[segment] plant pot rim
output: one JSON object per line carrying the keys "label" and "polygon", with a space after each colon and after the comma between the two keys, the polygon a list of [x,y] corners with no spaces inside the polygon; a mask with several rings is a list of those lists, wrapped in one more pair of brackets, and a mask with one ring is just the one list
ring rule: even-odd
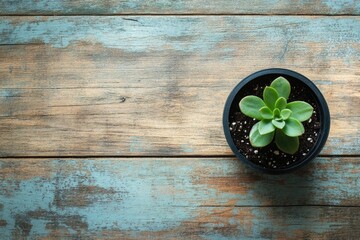
{"label": "plant pot rim", "polygon": [[[305,165],[319,154],[324,146],[329,134],[330,126],[330,114],[328,106],[324,97],[320,91],[313,82],[301,74],[288,69],[278,68],[271,68],[267,69],[264,69],[251,74],[240,81],[230,93],[226,101],[223,114],[223,128],[226,140],[231,149],[238,159],[254,168],[263,172],[273,174],[287,173]],[[274,74],[289,76],[301,82],[309,88],[313,92],[314,96],[319,104],[318,108],[319,112],[319,116],[321,123],[317,141],[311,151],[301,160],[287,168],[272,169],[270,168],[264,168],[254,163],[248,159],[241,153],[240,153],[233,140],[232,137],[229,126],[229,116],[231,107],[237,95],[242,88],[252,81],[265,75],[271,75]]]}

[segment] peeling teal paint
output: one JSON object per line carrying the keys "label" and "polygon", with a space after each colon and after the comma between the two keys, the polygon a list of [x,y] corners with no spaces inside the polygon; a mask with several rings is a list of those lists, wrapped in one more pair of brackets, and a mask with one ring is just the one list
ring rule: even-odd
{"label": "peeling teal paint", "polygon": [[202,234],[204,235],[200,235],[206,240],[240,240],[238,239],[245,240],[254,240],[254,237],[250,237],[250,238],[245,237],[240,234],[238,235],[240,236],[225,236],[220,234],[216,234],[208,235]]}
{"label": "peeling teal paint", "polygon": [[[272,223],[266,220],[272,216],[282,216],[282,213],[264,212],[263,208],[252,208],[253,205],[286,204],[304,205],[325,204],[339,205],[346,198],[359,199],[359,179],[354,180],[348,172],[353,171],[354,165],[341,163],[341,159],[319,158],[311,166],[312,170],[305,177],[298,172],[284,176],[263,176],[261,182],[256,173],[244,170],[241,176],[238,172],[242,164],[238,161],[203,159],[196,159],[196,164],[192,164],[192,160],[177,159],[159,160],[152,159],[144,160],[51,160],[44,162],[42,166],[50,166],[52,174],[47,178],[35,178],[20,180],[10,178],[0,182],[0,201],[3,207],[0,213],[0,219],[6,220],[7,226],[0,229],[0,236],[11,239],[16,222],[16,215],[32,225],[30,235],[40,237],[49,234],[48,224],[56,220],[56,224],[64,227],[75,234],[80,231],[91,232],[106,230],[145,232],[150,231],[164,231],[181,227],[182,223],[201,216],[207,212],[212,216],[213,207],[206,207],[209,202],[213,205],[225,206],[234,216],[248,210],[253,219],[242,220],[232,216],[227,223],[236,227],[239,236],[261,236],[261,231]],[[217,177],[234,178],[241,184],[242,178],[255,180],[244,193],[222,191],[213,186]],[[286,229],[295,232],[302,220],[314,214],[311,208],[298,209],[294,207],[288,210],[301,217],[291,219]],[[320,222],[309,226],[309,231],[321,234],[342,224],[338,222]],[[204,239],[227,239],[235,236],[212,232],[216,235],[204,235]],[[221,220],[202,227],[217,229],[226,227]],[[91,191],[91,187],[108,190],[104,193]],[[229,201],[236,201],[235,205],[248,207],[228,207]],[[64,190],[74,189],[74,194],[64,195]],[[80,186],[89,186],[90,191],[82,192]],[[76,202],[86,199],[86,204],[80,204]],[[1,169],[7,166],[0,160]],[[341,172],[335,168],[341,164]],[[305,189],[293,188],[300,185]],[[309,219],[316,219],[320,216],[314,216]],[[328,164],[326,169],[320,167]],[[205,183],[198,181],[208,179]],[[58,206],[62,202],[68,204]],[[70,221],[76,217],[75,223]],[[276,207],[271,211],[278,211]]]}
{"label": "peeling teal paint", "polygon": [[31,222],[32,225],[31,230],[29,235],[32,236],[44,236],[44,232],[46,235],[49,231],[46,226],[47,225],[49,221],[48,220],[38,219],[32,219]]}
{"label": "peeling teal paint", "polygon": [[40,0],[18,0],[14,2],[13,0],[3,0],[0,3],[1,14],[11,13],[14,14],[25,13],[36,14],[34,13],[56,14],[84,14],[82,13],[93,14],[138,13],[155,13],[159,14],[168,13],[178,14],[195,13],[202,13],[255,14],[270,14],[277,13],[290,14],[288,13],[296,14],[303,13],[304,9],[308,10],[308,14],[356,14],[360,12],[360,6],[358,1],[354,0],[322,0],[314,2],[307,0],[288,1],[280,0],[258,0],[256,3],[248,2],[227,1],[225,5],[222,1],[206,2],[199,0],[192,1],[191,4],[185,0],[173,1],[168,0],[154,1],[143,1],[139,0],[123,1],[85,1],[76,2],[68,0],[62,1]]}
{"label": "peeling teal paint", "polygon": [[64,8],[64,6],[61,1],[37,0],[39,1],[27,0],[18,0],[15,2],[12,0],[2,0],[1,5],[0,5],[2,9],[1,11],[7,12],[16,13],[25,9],[35,11],[40,11],[44,9],[50,9],[55,10]]}
{"label": "peeling teal paint", "polygon": [[[4,203],[4,208],[2,212],[2,218],[6,219],[7,223],[8,223],[6,229],[0,228],[0,236],[4,237],[4,239],[11,239],[11,235],[15,225],[15,214],[23,215],[30,211],[35,211],[39,209],[48,209],[51,205],[53,197],[51,193],[54,193],[54,185],[50,182],[44,182],[41,178],[37,178],[27,181],[23,181],[19,183],[14,182],[16,187],[12,187],[13,184],[9,184],[11,180],[5,181],[0,182],[0,188],[9,191],[9,196],[0,195],[0,202]],[[42,231],[42,234],[47,234],[47,231],[44,232],[45,227],[43,226],[34,225],[35,221],[30,223],[33,224],[34,231]]]}
{"label": "peeling teal paint", "polygon": [[313,79],[312,81],[317,85],[332,85],[335,83],[329,80],[317,80]]}
{"label": "peeling teal paint", "polygon": [[142,137],[135,136],[131,136],[130,139],[130,144],[129,151],[132,153],[139,153],[143,152],[144,149]]}
{"label": "peeling teal paint", "polygon": [[[339,138],[328,138],[327,143],[324,147],[322,151],[322,153],[327,153],[329,152],[334,155],[339,155],[359,153],[359,149],[358,146],[360,146],[360,139],[354,136],[355,137],[349,137],[341,139]],[[339,147],[333,147],[335,146],[341,146]]]}
{"label": "peeling teal paint", "polygon": [[360,2],[357,0],[322,0],[322,3],[330,9],[331,9],[331,12],[340,12],[340,13],[344,11],[344,9],[354,9],[355,11],[359,11],[360,7]]}
{"label": "peeling teal paint", "polygon": [[17,89],[0,89],[0,97],[7,98],[16,97],[20,95],[21,93],[21,91]]}
{"label": "peeling teal paint", "polygon": [[80,17],[73,17],[61,18],[55,17],[42,22],[25,21],[15,25],[8,20],[1,21],[0,26],[0,32],[4,33],[0,40],[0,44],[12,44],[35,43],[42,42],[56,48],[65,48],[80,41],[84,41],[95,44],[100,44],[105,47],[112,48],[117,48],[132,52],[144,52],[157,50],[170,47],[176,50],[189,52],[198,51],[204,53],[210,50],[216,44],[224,38],[226,34],[225,32],[204,32],[193,41],[188,41],[184,40],[187,36],[192,37],[195,29],[199,29],[200,25],[206,28],[203,22],[196,18],[148,18],[132,17],[137,21],[130,21],[117,17],[107,17],[93,21],[94,18],[88,18],[85,20]]}
{"label": "peeling teal paint", "polygon": [[116,13],[121,12],[125,9],[132,9],[134,11],[142,6],[143,2],[138,0],[119,2],[111,5],[111,3],[99,1],[99,2],[94,1],[89,4],[89,2],[76,2],[76,4],[72,1],[62,1],[40,0],[17,0],[15,4],[13,0],[3,0],[0,4],[1,12],[15,13],[24,12],[34,12],[41,13],[45,11],[56,13],[70,13],[77,12],[96,13]]}
{"label": "peeling teal paint", "polygon": [[[159,231],[171,227],[175,227],[184,220],[190,217],[193,209],[189,207],[187,212],[181,207],[179,212],[174,208],[169,208],[169,205],[186,205],[190,204],[182,201],[191,198],[185,195],[180,202],[176,202],[172,195],[167,195],[165,188],[158,197],[155,192],[162,187],[174,187],[182,196],[183,180],[179,186],[173,179],[166,180],[160,176],[157,180],[147,181],[143,176],[148,174],[153,171],[158,173],[180,170],[178,169],[169,169],[169,167],[150,161],[144,164],[132,166],[128,165],[124,166],[116,164],[112,161],[101,161],[101,164],[97,164],[96,161],[91,161],[83,168],[69,175],[62,171],[66,169],[71,169],[76,165],[76,161],[61,161],[53,163],[55,168],[60,170],[47,181],[37,178],[20,182],[18,189],[13,189],[10,197],[1,196],[1,202],[5,205],[3,216],[8,222],[8,226],[13,227],[15,224],[13,211],[25,215],[29,212],[44,211],[50,212],[55,211],[59,217],[77,215],[81,217],[89,225],[87,230],[92,231],[103,229],[137,230],[146,231]],[[57,191],[74,187],[78,187],[79,183],[86,185],[96,185],[108,189],[114,189],[116,193],[102,201],[95,201],[91,204],[82,208],[69,206],[62,208],[57,208],[55,204]],[[44,236],[48,233],[45,227],[46,221],[34,218],[30,221],[33,226],[31,230],[31,234]],[[12,228],[0,229],[1,236],[11,237]],[[129,172],[136,172],[139,176],[139,178],[128,177]],[[98,169],[98,166],[105,166],[110,166],[111,171],[104,171],[104,169]],[[140,226],[136,224],[143,220],[148,218],[148,222]],[[175,214],[179,222],[172,221]],[[188,171],[186,166],[183,170]],[[196,194],[190,192],[191,196]],[[5,187],[9,187],[8,183]],[[155,198],[148,198],[151,196]]]}
{"label": "peeling teal paint", "polygon": [[[19,23],[13,23],[6,18],[1,21],[0,28],[1,35],[0,44],[24,44],[41,42],[57,48],[65,48],[72,44],[83,42],[101,45],[108,48],[116,48],[131,52],[140,52],[159,51],[159,49],[173,49],[177,51],[190,52],[196,51],[200,54],[208,54],[214,51],[217,45],[225,41],[243,41],[247,39],[255,39],[268,42],[271,48],[273,44],[277,49],[279,43],[286,44],[287,51],[291,51],[293,44],[299,44],[305,34],[307,42],[320,43],[323,47],[321,54],[323,58],[336,57],[343,58],[345,62],[349,62],[348,56],[360,56],[359,50],[355,46],[360,40],[360,31],[356,31],[360,21],[356,18],[324,18],[310,19],[305,17],[267,16],[252,17],[247,16],[237,17],[207,17],[205,22],[201,17],[176,18],[172,17],[143,17],[135,16],[133,22],[119,17],[90,17],[85,19],[81,17],[50,17],[44,21],[40,22],[27,19]],[[225,59],[231,55],[230,47],[226,46],[222,51]],[[244,28],[250,25],[254,26],[254,31],[248,31]],[[281,58],[286,53],[278,53]],[[224,22],[219,25],[219,21]],[[283,22],[287,24],[278,24]]]}
{"label": "peeling teal paint", "polygon": [[192,153],[193,151],[193,149],[190,145],[186,144],[182,144],[181,147],[182,151],[186,153]]}

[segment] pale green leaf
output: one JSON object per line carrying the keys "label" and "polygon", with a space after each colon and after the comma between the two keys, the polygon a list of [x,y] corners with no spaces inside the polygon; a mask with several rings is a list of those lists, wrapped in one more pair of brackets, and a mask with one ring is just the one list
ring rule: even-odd
{"label": "pale green leaf", "polygon": [[253,147],[263,147],[267,145],[272,142],[274,135],[274,131],[270,133],[263,135],[260,134],[258,128],[260,124],[260,122],[257,122],[252,128],[249,135],[250,142]]}
{"label": "pale green leaf", "polygon": [[279,96],[277,92],[274,88],[270,87],[265,87],[264,91],[263,92],[263,98],[266,105],[272,110],[275,108],[275,103]]}
{"label": "pale green leaf", "polygon": [[280,76],[281,77],[276,78],[271,84],[270,87],[274,88],[278,93],[279,97],[283,97],[287,100],[290,94],[291,88],[290,84],[285,78]]}
{"label": "pale green leaf", "polygon": [[280,111],[278,108],[275,108],[273,112],[274,118],[280,118],[281,120]]}
{"label": "pale green leaf", "polygon": [[285,125],[283,129],[282,129],[285,134],[290,137],[294,137],[302,135],[304,132],[305,131],[303,126],[301,122],[294,118],[291,117],[285,121]]}
{"label": "pale green leaf", "polygon": [[283,120],[286,120],[291,116],[292,112],[290,109],[285,109],[281,110],[281,111],[280,115]]}
{"label": "pale green leaf", "polygon": [[265,106],[265,105],[264,101],[260,98],[256,96],[254,96],[250,95],[252,96],[247,96],[242,99],[239,104],[241,112],[247,116],[260,120],[262,120],[261,114],[259,110],[263,107]]}
{"label": "pale green leaf", "polygon": [[282,120],[276,121],[278,120],[272,120],[272,124],[277,128],[279,129],[283,129],[285,125],[285,122]]}
{"label": "pale green leaf", "polygon": [[309,104],[303,101],[295,101],[287,104],[286,108],[291,110],[292,112],[292,117],[297,119],[301,122],[308,120],[311,116],[313,112],[313,107]]}
{"label": "pale green leaf", "polygon": [[275,108],[278,108],[280,110],[284,109],[286,107],[287,103],[286,99],[283,97],[279,97],[275,103]]}
{"label": "pale green leaf", "polygon": [[261,108],[260,111],[261,115],[263,119],[272,119],[273,117],[273,112],[266,106],[265,106]]}
{"label": "pale green leaf", "polygon": [[263,119],[265,120],[261,120],[258,128],[260,134],[263,135],[267,134],[274,131],[275,129],[274,125],[273,125],[271,120]]}
{"label": "pale green leaf", "polygon": [[285,134],[284,134],[282,130],[276,130],[275,138],[275,142],[278,148],[282,151],[289,154],[293,154],[297,152],[299,148],[299,141],[298,137],[290,137]]}

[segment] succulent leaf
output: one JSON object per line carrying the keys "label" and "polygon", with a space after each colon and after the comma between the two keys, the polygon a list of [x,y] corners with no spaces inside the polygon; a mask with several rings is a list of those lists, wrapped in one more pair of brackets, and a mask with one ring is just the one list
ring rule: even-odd
{"label": "succulent leaf", "polygon": [[290,109],[283,109],[282,111],[281,109],[280,115],[283,120],[286,120],[291,116],[292,112]]}
{"label": "succulent leaf", "polygon": [[263,107],[265,106],[265,105],[264,101],[260,98],[256,96],[254,96],[250,95],[252,96],[247,96],[242,99],[239,104],[241,112],[247,116],[260,120],[262,120],[262,118],[261,114],[259,110]]}
{"label": "succulent leaf", "polygon": [[279,129],[283,129],[285,125],[285,122],[282,120],[276,121],[278,120],[272,120],[272,124],[277,128]]}
{"label": "succulent leaf", "polygon": [[290,137],[285,134],[284,134],[282,130],[276,130],[275,137],[275,142],[278,148],[282,151],[289,154],[293,154],[297,152],[299,147],[299,141],[298,137]]}
{"label": "succulent leaf", "polygon": [[260,111],[261,115],[263,119],[272,119],[273,117],[273,112],[266,106],[265,106],[261,108]]}
{"label": "succulent leaf", "polygon": [[290,137],[294,137],[302,135],[304,132],[305,131],[303,126],[301,122],[294,118],[291,117],[285,121],[285,125],[283,129],[282,130],[284,133],[285,134]]}
{"label": "succulent leaf", "polygon": [[273,112],[274,118],[280,118],[281,120],[280,111],[278,108],[275,108]]}
{"label": "succulent leaf", "polygon": [[277,92],[279,96],[279,97],[283,97],[287,100],[290,94],[291,88],[290,84],[285,78],[280,76],[281,77],[276,78],[271,84],[270,87],[274,88]]}
{"label": "succulent leaf", "polygon": [[272,120],[263,119],[265,120],[261,120],[258,128],[260,134],[263,135],[267,134],[271,132],[275,131],[275,128],[273,124],[272,125]]}
{"label": "succulent leaf", "polygon": [[274,88],[270,87],[265,87],[264,91],[263,92],[263,98],[266,105],[272,110],[275,108],[275,103],[279,96],[277,92]]}
{"label": "succulent leaf", "polygon": [[279,108],[277,109],[282,110],[285,108],[286,108],[287,102],[285,98],[284,97],[280,97],[276,100],[275,104],[275,108]]}
{"label": "succulent leaf", "polygon": [[287,104],[286,108],[291,110],[292,112],[292,117],[297,119],[301,122],[308,120],[311,116],[313,112],[313,107],[309,104],[305,102],[301,101],[295,101]]}
{"label": "succulent leaf", "polygon": [[260,134],[258,128],[260,124],[260,122],[257,122],[252,128],[249,135],[250,142],[252,146],[257,147],[263,147],[271,143],[274,137],[274,131],[270,133],[263,135]]}

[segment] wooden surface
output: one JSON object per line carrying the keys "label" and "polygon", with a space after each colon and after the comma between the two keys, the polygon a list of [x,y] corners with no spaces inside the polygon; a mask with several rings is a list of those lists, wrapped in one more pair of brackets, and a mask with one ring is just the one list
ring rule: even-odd
{"label": "wooden surface", "polygon": [[72,155],[120,156],[137,155],[151,156],[190,155],[227,155],[232,154],[223,137],[222,124],[222,110],[228,94],[241,79],[255,71],[270,67],[283,67],[296,70],[314,80],[327,99],[332,115],[332,126],[329,139],[323,154],[356,154],[360,141],[359,55],[360,21],[358,17],[344,17],[240,16],[174,17],[170,16],[142,17],[92,17],[2,17],[1,59],[2,88],[0,93],[2,114],[0,121],[3,139],[0,156],[57,156]]}
{"label": "wooden surface", "polygon": [[214,1],[200,0],[183,0],[179,1],[165,0],[150,0],[146,1],[140,0],[122,0],[124,1],[108,0],[104,1],[100,0],[77,1],[69,0],[60,1],[44,0],[0,0],[0,14],[7,15],[51,15],[55,14],[60,15],[90,15],[131,14],[193,14],[202,15],[225,14],[277,14],[282,15],[286,14],[321,15],[325,14],[328,15],[356,15],[360,14],[360,2],[357,0],[318,0],[314,1],[302,0],[259,0],[255,1],[241,0]]}
{"label": "wooden surface", "polygon": [[[6,1],[0,3],[0,239],[262,239],[358,239],[360,219],[360,81],[360,5],[359,1],[274,1],[231,1],[227,3],[200,1],[113,1],[27,1]],[[239,81],[255,71],[272,67],[282,67],[298,71],[314,81],[326,98],[331,112],[330,136],[321,156],[304,168],[289,175],[269,176],[256,172],[234,158],[224,138],[222,128],[222,110],[228,94]]]}
{"label": "wooden surface", "polygon": [[359,173],[359,164],[356,158],[329,158],[317,158],[307,168],[286,176],[265,176],[245,167],[237,160],[229,158],[145,158],[55,159],[1,159],[0,186],[2,194],[2,208],[4,230],[2,236],[10,237],[16,236],[47,237],[51,238],[68,236],[118,239],[122,237],[126,239],[165,239],[174,238],[187,239],[290,238],[324,239],[328,237],[332,239],[353,238],[360,235],[358,226],[360,210]]}

